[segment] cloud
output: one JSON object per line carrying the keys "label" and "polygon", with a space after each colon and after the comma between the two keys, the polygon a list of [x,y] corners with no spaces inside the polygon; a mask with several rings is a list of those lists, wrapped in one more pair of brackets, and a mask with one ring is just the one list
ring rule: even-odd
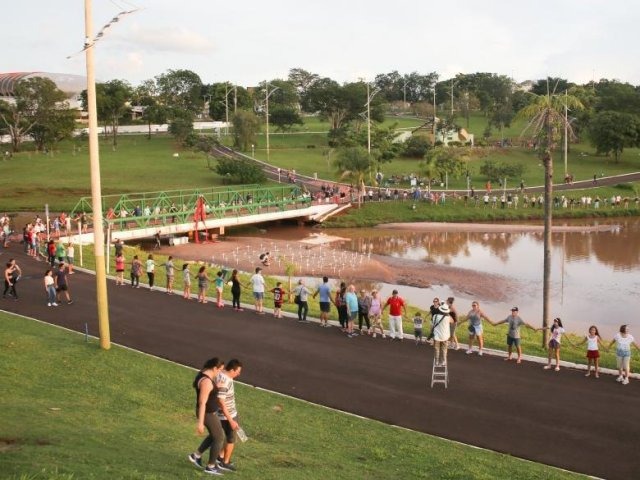
{"label": "cloud", "polygon": [[135,48],[154,52],[192,54],[210,54],[215,47],[214,42],[209,38],[197,32],[195,32],[183,27],[170,26],[156,27],[143,27],[135,25],[130,28],[128,32],[119,32],[112,37],[119,42],[124,42]]}

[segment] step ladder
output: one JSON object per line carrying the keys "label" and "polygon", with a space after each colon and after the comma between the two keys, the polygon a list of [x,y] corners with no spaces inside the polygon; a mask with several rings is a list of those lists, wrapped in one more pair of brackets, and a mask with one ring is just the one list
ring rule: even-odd
{"label": "step ladder", "polygon": [[445,388],[448,388],[448,362],[443,365],[438,365],[436,362],[435,352],[434,354],[432,371],[431,386],[432,389],[435,383],[440,383],[444,384]]}

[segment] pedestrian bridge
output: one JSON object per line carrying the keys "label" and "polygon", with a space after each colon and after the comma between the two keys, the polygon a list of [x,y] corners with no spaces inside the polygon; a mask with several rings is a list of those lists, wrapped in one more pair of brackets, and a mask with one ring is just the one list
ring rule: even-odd
{"label": "pedestrian bridge", "polygon": [[[243,186],[138,193],[102,196],[103,215],[108,241],[116,238],[124,241],[154,237],[158,234],[162,237],[183,237],[190,232],[196,242],[204,232],[214,230],[222,235],[227,227],[255,224],[290,219],[320,222],[347,206],[334,203],[320,203],[313,201],[309,193],[296,185],[266,187],[258,185],[243,185]],[[72,243],[93,243],[93,233],[89,233],[93,215],[91,197],[83,197],[71,211],[72,231],[78,232],[66,238]]]}

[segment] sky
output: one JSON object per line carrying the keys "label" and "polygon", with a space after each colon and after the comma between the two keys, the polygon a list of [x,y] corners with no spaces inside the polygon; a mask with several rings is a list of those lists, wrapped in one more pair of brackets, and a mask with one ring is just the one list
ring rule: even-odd
{"label": "sky", "polygon": [[[536,2],[517,0],[452,0],[436,2],[429,0],[325,0],[321,1],[285,0],[174,0],[92,0],[94,35],[122,10],[140,9],[110,26],[95,48],[97,81],[124,79],[134,85],[172,69],[189,69],[198,74],[204,83],[227,82],[250,87],[262,81],[287,77],[290,69],[299,68],[342,82],[373,80],[377,74],[397,71],[401,74],[438,72],[442,81],[459,73],[491,72],[506,75],[519,82],[550,77],[562,77],[579,84],[606,78],[640,85],[640,2],[629,0],[540,0]],[[0,72],[38,71],[86,75],[85,55],[79,52],[84,42],[84,2],[79,0],[23,0],[4,10],[0,36],[5,47],[0,58]]]}

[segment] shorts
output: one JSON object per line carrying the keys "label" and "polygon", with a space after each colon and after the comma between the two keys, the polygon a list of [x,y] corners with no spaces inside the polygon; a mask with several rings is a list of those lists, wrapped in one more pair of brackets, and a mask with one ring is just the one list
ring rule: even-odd
{"label": "shorts", "polygon": [[350,311],[349,314],[349,321],[355,321],[355,320],[358,316],[358,311]]}
{"label": "shorts", "polygon": [[482,324],[478,324],[480,325],[469,325],[468,328],[469,334],[472,336],[481,336],[483,333],[483,329]]}
{"label": "shorts", "polygon": [[216,287],[216,291],[219,293],[223,293],[223,287]]}
{"label": "shorts", "polygon": [[414,331],[414,336],[418,338],[422,338],[423,334],[423,332],[422,328],[415,328]]}
{"label": "shorts", "polygon": [[277,309],[281,308],[283,303],[280,301],[276,302],[274,302],[274,308],[278,308]]}
{"label": "shorts", "polygon": [[120,273],[124,272],[124,269],[116,269],[117,274],[118,273]]}
{"label": "shorts", "polygon": [[264,292],[255,292],[254,290],[253,295],[255,300],[262,300],[264,297]]}
{"label": "shorts", "polygon": [[507,345],[510,346],[514,346],[519,347],[520,345],[521,339],[519,338],[515,338],[508,335],[507,336]]}
{"label": "shorts", "polygon": [[[235,443],[236,435],[234,430],[232,430],[229,421],[225,419],[220,419],[220,422],[223,430],[225,434],[226,440],[227,443],[231,444]],[[239,423],[237,415],[235,418],[234,416],[234,422]]]}
{"label": "shorts", "polygon": [[63,285],[61,285],[56,288],[56,291],[60,292],[61,291],[66,291],[68,290],[68,286],[65,284]]}
{"label": "shorts", "polygon": [[72,265],[74,262],[74,257],[71,257],[67,256],[66,259],[68,264]]}
{"label": "shorts", "polygon": [[560,344],[557,340],[551,339],[548,344],[549,348],[554,349],[558,349],[560,348]]}
{"label": "shorts", "polygon": [[588,350],[587,353],[586,358],[591,359],[596,359],[600,357],[599,350]]}
{"label": "shorts", "polygon": [[330,302],[319,302],[320,311],[324,313],[329,313],[331,304]]}
{"label": "shorts", "polygon": [[617,356],[616,358],[617,362],[617,367],[618,369],[629,370],[631,356],[627,356],[621,357],[622,356]]}

